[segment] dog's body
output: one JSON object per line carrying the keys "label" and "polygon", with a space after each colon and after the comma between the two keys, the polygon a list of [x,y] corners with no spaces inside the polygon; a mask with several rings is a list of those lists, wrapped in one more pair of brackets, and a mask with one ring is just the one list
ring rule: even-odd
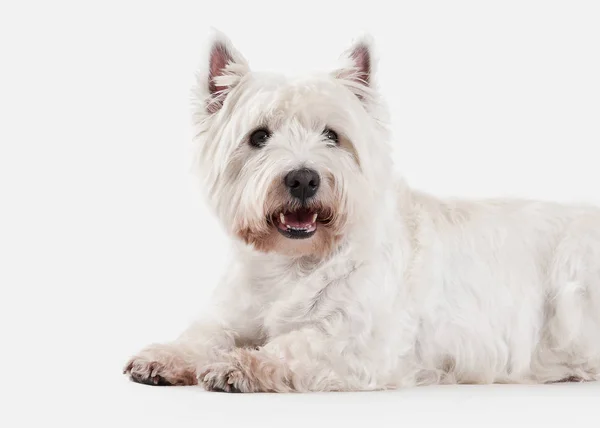
{"label": "dog's body", "polygon": [[135,381],[152,384],[202,384],[209,390],[240,391],[293,391],[370,390],[436,383],[550,382],[568,379],[593,380],[600,378],[600,209],[524,201],[444,201],[414,191],[394,175],[388,152],[385,112],[373,86],[373,67],[370,42],[359,40],[345,55],[350,62],[332,74],[297,80],[251,73],[245,61],[220,34],[209,49],[208,67],[200,73],[194,113],[201,160],[211,206],[234,238],[235,257],[218,291],[212,310],[173,343],[151,346],[132,359],[125,369]]}

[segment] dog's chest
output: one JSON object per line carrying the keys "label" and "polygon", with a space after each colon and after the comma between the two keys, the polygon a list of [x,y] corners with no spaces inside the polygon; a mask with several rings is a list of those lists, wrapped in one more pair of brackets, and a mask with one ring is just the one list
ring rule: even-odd
{"label": "dog's chest", "polygon": [[319,322],[336,310],[342,302],[336,301],[335,296],[341,288],[346,287],[345,283],[352,268],[349,263],[331,265],[324,267],[317,267],[289,266],[285,269],[281,269],[278,274],[271,273],[267,278],[262,278],[261,288],[265,290],[260,316],[266,334],[271,337],[286,333],[300,328],[306,324]]}

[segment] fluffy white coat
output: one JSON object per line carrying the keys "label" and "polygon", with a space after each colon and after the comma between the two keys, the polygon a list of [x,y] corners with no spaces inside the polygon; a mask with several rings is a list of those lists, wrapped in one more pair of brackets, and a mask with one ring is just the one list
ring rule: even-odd
{"label": "fluffy white coat", "polygon": [[[360,38],[345,54],[340,68],[331,73],[296,79],[250,71],[248,63],[222,34],[213,35],[194,93],[194,120],[200,167],[204,175],[209,203],[231,236],[236,253],[209,310],[175,342],[150,346],[131,359],[125,370],[135,381],[152,384],[201,384],[209,390],[258,392],[374,390],[437,383],[527,383],[598,379],[600,371],[600,212],[597,208],[518,200],[461,201],[443,200],[412,190],[394,173],[389,154],[386,110],[374,85],[375,65],[370,38]],[[332,210],[333,228],[301,243],[279,236],[268,219],[278,206],[292,203],[278,193],[282,175],[292,168],[309,165],[325,178],[316,198]],[[260,125],[274,130],[266,146],[259,149],[247,145],[247,134]],[[322,138],[325,126],[340,133],[340,145],[334,147]]]}

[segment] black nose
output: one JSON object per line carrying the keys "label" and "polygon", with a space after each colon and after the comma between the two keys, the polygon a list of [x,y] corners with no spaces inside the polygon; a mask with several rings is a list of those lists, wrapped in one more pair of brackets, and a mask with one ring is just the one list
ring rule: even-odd
{"label": "black nose", "polygon": [[320,183],[320,178],[317,172],[311,169],[300,169],[289,172],[284,179],[286,185],[289,189],[292,196],[303,201],[315,195]]}

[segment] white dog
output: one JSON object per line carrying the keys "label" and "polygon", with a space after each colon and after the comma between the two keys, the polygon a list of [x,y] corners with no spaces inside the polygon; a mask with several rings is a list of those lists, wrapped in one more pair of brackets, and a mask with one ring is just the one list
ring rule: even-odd
{"label": "white dog", "polygon": [[151,345],[130,360],[124,371],[136,382],[158,385],[202,385],[209,390],[234,392],[343,391],[372,390],[438,383],[529,383],[600,379],[600,209],[518,200],[469,201],[440,199],[412,190],[394,174],[389,152],[386,113],[374,84],[375,70],[371,40],[363,36],[346,52],[339,70],[298,79],[250,71],[248,63],[222,34],[214,34],[194,94],[194,125],[210,205],[234,241],[235,257],[219,287],[213,309],[172,343]]}

